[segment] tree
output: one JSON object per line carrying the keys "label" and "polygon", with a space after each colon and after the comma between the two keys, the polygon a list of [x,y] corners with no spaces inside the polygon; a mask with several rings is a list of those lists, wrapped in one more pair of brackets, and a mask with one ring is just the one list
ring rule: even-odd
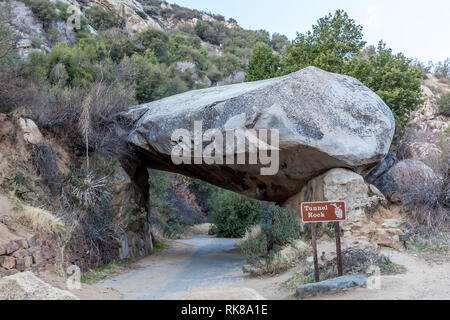
{"label": "tree", "polygon": [[393,54],[391,49],[386,49],[386,44],[380,41],[376,53],[367,57],[363,52],[351,60],[343,69],[344,73],[358,79],[381,97],[392,110],[399,129],[409,122],[410,112],[423,103],[421,88],[422,73],[420,68],[411,66],[411,61],[406,58],[403,54]]}
{"label": "tree", "polygon": [[225,54],[225,55],[221,57],[217,57],[214,61],[218,68],[221,73],[226,77],[238,71],[241,67],[238,57],[232,54],[228,53]]}
{"label": "tree", "polygon": [[23,2],[29,6],[36,18],[42,21],[44,29],[48,29],[52,21],[58,20],[58,15],[56,5],[52,2],[48,0],[26,0]]}
{"label": "tree", "polygon": [[276,51],[281,53],[284,49],[290,43],[287,37],[284,35],[278,33],[274,33],[270,42],[270,46]]}
{"label": "tree", "polygon": [[345,62],[353,56],[358,54],[365,45],[362,32],[362,26],[356,24],[354,20],[349,18],[346,12],[339,10],[333,15],[330,14],[325,17],[318,20],[312,31],[309,31],[305,34],[297,34],[297,38],[293,42],[287,49],[287,52],[283,59],[282,64],[284,74],[290,73],[304,68],[310,66],[315,66],[327,71],[341,73]]}
{"label": "tree", "polygon": [[106,30],[112,28],[116,28],[121,27],[125,25],[125,19],[119,15],[115,15],[111,12],[104,9],[100,7],[93,7],[85,10],[85,15],[89,23],[97,30]]}
{"label": "tree", "polygon": [[0,62],[4,63],[8,61],[11,56],[13,55],[16,41],[16,36],[12,29],[7,25],[5,24],[1,24],[0,22]]}
{"label": "tree", "polygon": [[450,116],[450,93],[444,93],[446,94],[442,94],[436,101],[436,102],[440,108],[440,113],[448,117]]}
{"label": "tree", "polygon": [[448,78],[450,75],[450,58],[447,58],[445,61],[441,62],[438,63],[435,70],[435,75],[439,78]]}
{"label": "tree", "polygon": [[237,20],[231,17],[228,19],[228,22],[233,24],[238,25],[238,24]]}
{"label": "tree", "polygon": [[142,47],[146,49],[150,49],[151,51],[156,57],[161,58],[167,55],[169,36],[165,32],[152,28],[150,28],[139,34],[138,39]]}
{"label": "tree", "polygon": [[276,76],[278,72],[280,65],[280,60],[279,56],[273,53],[272,49],[263,43],[259,43],[254,50],[251,58],[248,64],[246,71],[245,81],[247,82],[266,79],[272,78]]}

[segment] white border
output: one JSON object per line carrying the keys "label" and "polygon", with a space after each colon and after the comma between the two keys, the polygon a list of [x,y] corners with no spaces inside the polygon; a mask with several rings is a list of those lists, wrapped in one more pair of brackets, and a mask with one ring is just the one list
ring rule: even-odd
{"label": "white border", "polygon": [[[301,217],[302,223],[306,224],[317,223],[322,223],[339,222],[343,222],[347,221],[348,218],[347,213],[347,205],[346,201],[342,201],[340,200],[338,201],[326,201],[306,202],[301,202],[300,205],[301,213]],[[303,205],[306,204],[317,204],[320,203],[344,203],[345,207],[345,220],[338,220],[320,221],[304,221],[303,218]]]}

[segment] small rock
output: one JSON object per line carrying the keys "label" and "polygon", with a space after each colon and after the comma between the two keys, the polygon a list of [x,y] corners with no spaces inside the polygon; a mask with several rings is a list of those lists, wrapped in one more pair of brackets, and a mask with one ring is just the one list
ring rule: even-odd
{"label": "small rock", "polygon": [[20,249],[22,250],[19,250],[13,253],[12,256],[14,256],[16,258],[22,258],[26,256],[28,256],[28,251],[24,249]]}
{"label": "small rock", "polygon": [[386,222],[382,224],[383,227],[388,228],[397,228],[402,224],[399,222]]}
{"label": "small rock", "polygon": [[19,121],[19,125],[23,133],[24,140],[31,144],[35,145],[39,144],[43,141],[43,137],[39,129],[35,123],[30,119],[26,119],[20,118]]}
{"label": "small rock", "polygon": [[16,264],[16,260],[14,257],[8,256],[4,256],[0,257],[0,266],[7,270],[12,269],[14,268]]}
{"label": "small rock", "polygon": [[6,254],[11,254],[16,251],[20,249],[20,247],[18,243],[14,241],[11,241],[5,244]]}
{"label": "small rock", "polygon": [[27,256],[23,258],[20,258],[16,259],[16,269],[17,269],[22,272],[31,267],[33,261],[32,258],[33,257]]}
{"label": "small rock", "polygon": [[349,275],[345,276],[327,280],[320,282],[303,285],[297,288],[296,292],[297,296],[302,297],[306,297],[319,294],[328,293],[335,293],[343,290],[347,288],[355,287],[359,287],[365,285],[368,279],[368,277],[364,275]]}
{"label": "small rock", "polygon": [[21,247],[19,248],[27,249],[29,248],[28,241],[25,239],[19,239],[21,240],[16,240],[16,243]]}

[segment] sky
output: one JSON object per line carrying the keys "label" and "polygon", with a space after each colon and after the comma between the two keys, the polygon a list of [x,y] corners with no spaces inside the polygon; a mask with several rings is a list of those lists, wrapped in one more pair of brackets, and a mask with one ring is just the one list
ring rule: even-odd
{"label": "sky", "polygon": [[287,35],[289,39],[294,39],[297,32],[304,33],[320,18],[339,9],[343,9],[359,24],[363,26],[364,39],[368,44],[376,45],[381,39],[397,53],[402,51],[407,57],[419,59],[424,62],[432,61],[436,62],[444,60],[450,56],[450,0],[299,0],[169,0],[168,3],[176,3],[182,6],[224,15],[227,19],[231,17],[237,20],[242,28],[254,30],[264,29],[272,33],[276,32]]}

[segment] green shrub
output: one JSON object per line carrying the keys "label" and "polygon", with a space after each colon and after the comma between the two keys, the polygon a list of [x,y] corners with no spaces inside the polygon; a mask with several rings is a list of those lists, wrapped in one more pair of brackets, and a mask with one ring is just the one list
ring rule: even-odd
{"label": "green shrub", "polygon": [[16,57],[14,50],[16,38],[16,34],[8,25],[4,24],[0,24],[0,63],[1,61],[0,68],[1,72],[11,60],[9,60]]}
{"label": "green shrub", "polygon": [[249,262],[254,261],[256,257],[270,255],[274,249],[282,247],[301,237],[300,226],[295,213],[290,207],[284,208],[274,205],[269,207],[263,215],[265,217],[264,222],[261,227],[261,235],[254,239],[247,239],[241,246],[242,252],[247,258]]}
{"label": "green shrub", "polygon": [[275,246],[283,246],[289,243],[293,240],[299,239],[301,236],[300,226],[298,221],[296,217],[296,213],[290,207],[284,208],[277,206],[271,206],[268,211],[271,219],[263,225],[262,229],[268,240],[268,246],[270,250]]}
{"label": "green shrub", "polygon": [[161,8],[157,6],[147,5],[149,6],[144,6],[144,9],[145,13],[152,17],[158,16],[160,12]]}
{"label": "green shrub", "polygon": [[280,65],[280,60],[279,56],[273,53],[271,48],[267,47],[267,45],[263,43],[259,43],[256,47],[246,69],[245,81],[247,82],[266,79],[272,78],[276,76],[278,72]]}
{"label": "green shrub", "polygon": [[143,32],[138,35],[138,40],[140,45],[145,49],[149,49],[154,55],[160,59],[167,55],[168,48],[169,36],[164,32],[153,28],[149,28]]}
{"label": "green shrub", "polygon": [[44,25],[44,28],[48,28],[51,22],[58,20],[58,14],[56,10],[56,4],[48,0],[25,0],[24,3],[28,5],[32,11],[36,18],[42,21]]}
{"label": "green shrub", "polygon": [[223,75],[225,77],[227,77],[232,74],[240,70],[241,68],[240,62],[238,57],[233,54],[227,52],[224,56],[220,57],[219,57],[214,61],[219,70]]}
{"label": "green shrub", "polygon": [[410,65],[411,61],[402,54],[393,54],[391,49],[386,48],[386,44],[380,41],[377,48],[368,58],[364,56],[364,52],[352,58],[350,62],[343,68],[345,74],[355,77],[380,96],[380,97],[391,109],[394,115],[397,125],[397,135],[401,135],[403,127],[410,121],[410,113],[423,103],[421,86],[422,76],[420,69]]}
{"label": "green shrub", "polygon": [[288,46],[290,43],[287,37],[284,35],[278,33],[274,33],[270,42],[270,46],[276,51],[282,53],[286,46]]}
{"label": "green shrub", "polygon": [[440,109],[440,113],[443,115],[448,116],[450,116],[450,93],[444,93],[446,94],[442,94],[440,98],[436,99],[438,100],[436,101]]}
{"label": "green shrub", "polygon": [[99,30],[106,30],[111,28],[122,27],[125,23],[123,17],[117,16],[110,12],[102,8],[98,7],[89,8],[85,11],[85,15],[89,23],[94,29]]}
{"label": "green shrub", "polygon": [[148,16],[147,15],[144,11],[137,11],[137,13],[136,11],[137,15],[141,17],[142,19],[147,20]]}
{"label": "green shrub", "polygon": [[301,247],[305,244],[300,240],[300,248],[297,240],[301,238],[300,226],[294,211],[289,208],[283,208],[274,205],[269,207],[263,217],[264,221],[261,226],[261,233],[254,231],[253,235],[249,234],[246,240],[240,245],[242,255],[246,257],[247,262],[249,266],[243,268],[244,272],[256,275],[260,275],[270,273],[277,273],[282,271],[289,267],[294,261],[289,261],[289,257],[283,256],[284,249],[292,250],[298,254],[303,255]]}
{"label": "green shrub", "polygon": [[154,64],[150,63],[144,58],[138,56],[133,59],[136,66],[139,66],[139,74],[137,75],[136,98],[140,104],[160,99],[172,95],[184,92],[190,89],[195,85],[191,77],[186,77],[187,72],[183,73],[176,68],[173,67],[169,68],[164,64]]}
{"label": "green shrub", "polygon": [[213,203],[212,213],[213,221],[217,229],[217,235],[220,237],[242,237],[248,228],[258,222],[260,215],[260,203],[253,199],[231,192],[220,192]]}
{"label": "green shrub", "polygon": [[173,177],[170,173],[160,171],[152,170],[149,178],[150,214],[156,220],[155,223],[162,227],[163,235],[169,239],[176,238],[184,232],[184,228],[181,220],[175,213],[175,209],[169,199],[169,193],[168,191],[172,183]]}

